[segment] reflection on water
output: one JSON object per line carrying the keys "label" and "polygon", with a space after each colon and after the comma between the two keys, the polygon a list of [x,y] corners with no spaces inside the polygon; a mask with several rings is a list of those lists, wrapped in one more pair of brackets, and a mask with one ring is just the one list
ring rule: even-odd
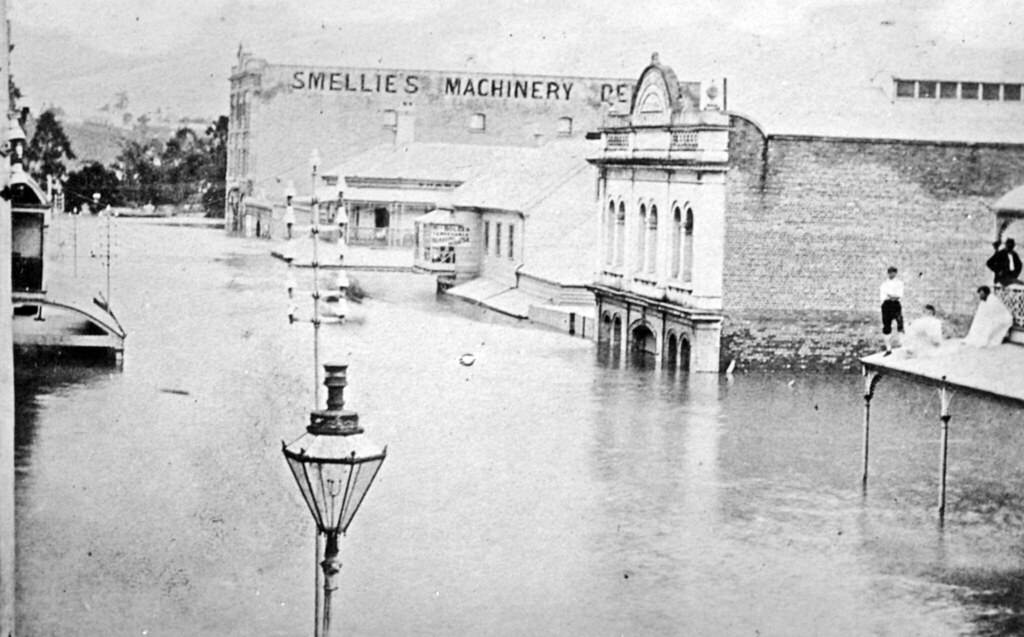
{"label": "reflection on water", "polygon": [[[464,305],[436,301],[430,278],[369,272],[356,277],[372,293],[361,324],[324,327],[324,359],[343,357],[351,363],[347,405],[359,411],[368,436],[389,446],[389,458],[342,546],[340,628],[353,635],[667,635],[913,635],[1012,634],[1020,630],[1024,467],[1018,460],[1024,437],[1020,413],[1002,405],[956,396],[950,448],[950,503],[944,530],[935,524],[939,402],[932,391],[885,379],[873,403],[872,481],[866,498],[860,495],[861,379],[850,375],[748,374],[729,378],[659,370],[560,334],[514,325]],[[114,275],[118,314],[130,333],[123,370],[76,365],[18,375],[18,614],[24,635],[305,635],[312,619],[312,524],[280,454],[280,442],[300,434],[312,397],[311,329],[287,325],[283,265],[266,256],[267,245],[206,231],[125,222],[121,244],[133,246]],[[457,362],[468,351],[477,359],[471,368]]]}

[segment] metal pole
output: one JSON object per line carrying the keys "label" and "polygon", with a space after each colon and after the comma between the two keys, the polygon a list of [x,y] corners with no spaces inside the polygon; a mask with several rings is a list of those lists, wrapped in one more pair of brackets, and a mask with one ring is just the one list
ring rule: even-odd
{"label": "metal pole", "polygon": [[949,391],[944,383],[939,389],[941,411],[940,415],[941,427],[940,471],[938,513],[940,525],[944,522],[944,517],[946,505],[946,486],[949,424],[951,417],[949,410],[951,396]]}
{"label": "metal pole", "polygon": [[[10,319],[12,315],[12,230],[11,207],[9,200],[0,198],[0,314],[3,318],[3,327],[0,331],[0,637],[12,637],[15,633],[15,543],[14,394],[13,340]],[[5,90],[0,90],[0,139],[6,141],[9,127],[8,116],[10,107],[8,90],[10,50],[7,0],[0,0],[0,85]],[[0,189],[6,189],[10,180],[8,159],[0,156]]]}
{"label": "metal pole", "polygon": [[311,202],[313,253],[312,267],[313,273],[313,316],[314,338],[314,391],[315,409],[319,409],[319,373],[320,369],[319,360],[319,330],[320,326],[319,313],[319,274],[318,251],[318,236],[319,230],[316,194],[316,182],[317,168],[314,164],[312,168],[312,179]]}
{"label": "metal pole", "polygon": [[862,491],[866,493],[868,478],[869,454],[870,422],[870,405],[876,384],[880,378],[880,374],[875,371],[869,371],[865,368],[861,368],[864,376],[864,404],[862,466]]}
{"label": "metal pole", "polygon": [[336,630],[332,632],[332,628],[336,628],[336,625],[332,626],[332,594],[338,588],[336,576],[340,571],[342,565],[339,556],[337,532],[327,533],[327,541],[322,565],[324,577],[323,593],[324,597],[323,606],[323,624],[322,637],[331,637],[336,634]]}
{"label": "metal pole", "polygon": [[78,274],[78,212],[73,210],[73,239],[74,247],[73,245],[74,255],[74,277],[77,278]]}
{"label": "metal pole", "polygon": [[315,610],[314,614],[315,620],[314,633],[314,637],[322,637],[323,588],[323,575],[320,565],[320,560],[323,553],[323,535],[317,528],[316,535],[314,563],[315,581]]}
{"label": "metal pole", "polygon": [[108,311],[111,309],[111,293],[110,274],[111,252],[110,218],[111,217],[110,212],[108,209],[106,216],[106,295],[105,299]]}

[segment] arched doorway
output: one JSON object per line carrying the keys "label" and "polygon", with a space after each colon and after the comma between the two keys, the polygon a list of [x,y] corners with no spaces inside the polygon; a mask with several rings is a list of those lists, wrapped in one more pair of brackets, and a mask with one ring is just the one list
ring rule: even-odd
{"label": "arched doorway", "polygon": [[678,359],[679,363],[679,368],[684,371],[689,371],[690,367],[691,348],[689,340],[684,337],[681,337],[679,345],[679,355]]}
{"label": "arched doorway", "polygon": [[655,334],[646,323],[641,323],[632,329],[631,342],[633,352],[639,355],[644,355],[657,356],[657,340]]}
{"label": "arched doorway", "polygon": [[676,368],[678,359],[677,355],[678,347],[677,336],[671,332],[668,335],[665,347],[665,353],[664,357],[665,365],[672,370]]}

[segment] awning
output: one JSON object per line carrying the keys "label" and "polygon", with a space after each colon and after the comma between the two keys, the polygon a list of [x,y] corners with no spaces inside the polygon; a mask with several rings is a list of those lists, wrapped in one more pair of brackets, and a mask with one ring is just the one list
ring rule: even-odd
{"label": "awning", "polygon": [[384,203],[394,202],[405,203],[418,203],[432,206],[443,193],[433,190],[404,189],[400,188],[362,188],[350,187],[344,191],[343,195],[345,202],[361,202]]}
{"label": "awning", "polygon": [[993,205],[993,209],[1002,216],[1007,217],[1024,217],[1024,185],[1015,188],[1005,194]]}
{"label": "awning", "polygon": [[1024,346],[1006,343],[994,347],[980,348],[963,345],[957,340],[950,340],[943,344],[943,348],[931,356],[907,357],[902,349],[898,349],[890,356],[876,354],[860,359],[867,369],[885,373],[893,373],[923,384],[943,385],[1012,400],[1024,404],[1024,385],[1020,379],[1024,377]]}
{"label": "awning", "polygon": [[453,212],[449,209],[437,208],[428,213],[415,218],[413,221],[418,224],[433,224],[460,225],[455,221]]}

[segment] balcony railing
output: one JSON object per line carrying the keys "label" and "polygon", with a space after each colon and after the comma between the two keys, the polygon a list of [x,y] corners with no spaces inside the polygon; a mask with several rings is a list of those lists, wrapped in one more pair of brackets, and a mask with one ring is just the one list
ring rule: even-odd
{"label": "balcony railing", "polygon": [[629,132],[609,132],[607,135],[607,143],[606,148],[609,150],[625,150],[629,148]]}
{"label": "balcony railing", "polygon": [[995,292],[997,295],[1012,312],[1014,319],[1014,330],[1020,331],[1024,331],[1024,285],[1018,284],[1012,284],[1002,287],[997,286]]}
{"label": "balcony railing", "polygon": [[412,247],[415,243],[415,231],[389,228],[349,227],[348,232],[348,244],[353,245],[388,247]]}

